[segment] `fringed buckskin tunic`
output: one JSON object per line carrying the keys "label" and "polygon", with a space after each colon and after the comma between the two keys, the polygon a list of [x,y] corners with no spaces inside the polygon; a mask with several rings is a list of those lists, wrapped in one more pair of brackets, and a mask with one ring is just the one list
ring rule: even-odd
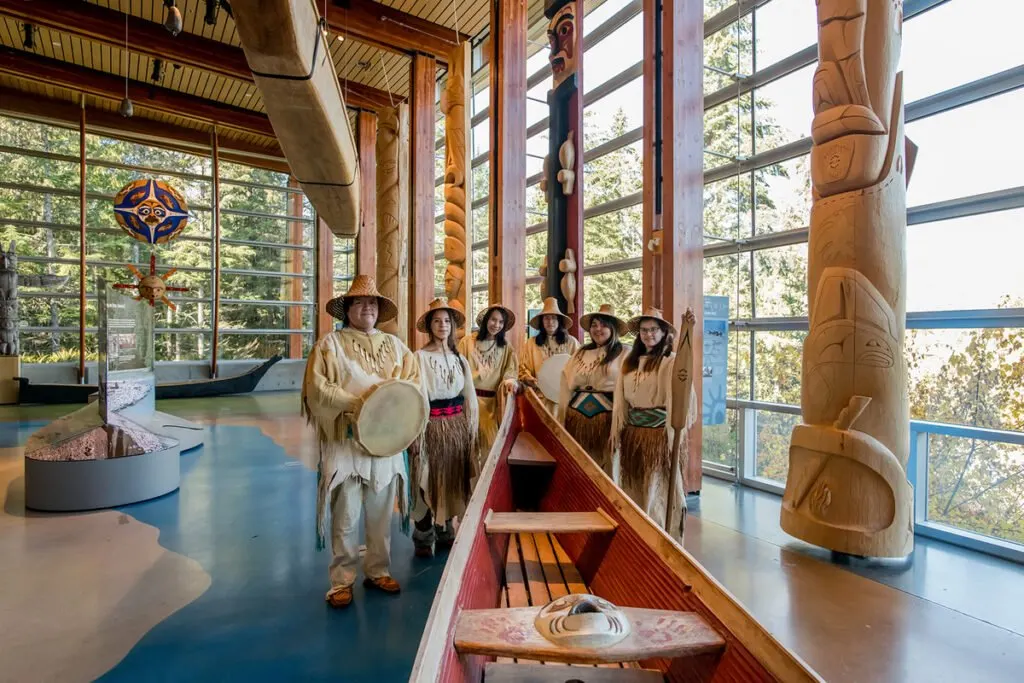
{"label": "fringed buckskin tunic", "polygon": [[[536,344],[536,337],[529,339],[526,344],[519,367],[519,381],[536,384],[538,373],[544,362],[553,355],[564,354],[571,355],[576,353],[580,346],[579,341],[567,333],[567,341],[563,344],[557,344],[553,336],[549,336],[543,348]],[[552,415],[559,419],[558,404],[538,392],[538,394],[546,408]]]}
{"label": "fringed buckskin tunic", "polygon": [[474,334],[468,334],[459,342],[458,350],[468,361],[479,407],[478,416],[479,424],[476,449],[476,463],[478,471],[482,470],[497,434],[507,398],[507,391],[504,387],[505,381],[517,379],[519,361],[516,352],[510,344],[499,347],[493,339],[478,341]]}
{"label": "fringed buckskin tunic", "polygon": [[430,402],[430,416],[425,430],[419,441],[419,452],[412,464],[412,475],[417,497],[414,515],[418,521],[429,509],[436,524],[441,525],[454,517],[462,515],[472,492],[471,483],[476,475],[475,441],[478,428],[478,411],[477,398],[469,366],[465,358],[449,352],[420,350],[416,352],[423,390]]}
{"label": "fringed buckskin tunic", "polygon": [[572,357],[563,370],[560,389],[559,413],[569,433],[613,480],[618,482],[618,454],[610,446],[614,392],[623,361],[629,354],[631,346],[623,345],[619,355],[608,364],[603,364],[607,354],[607,347],[601,346],[594,349],[580,349]]}

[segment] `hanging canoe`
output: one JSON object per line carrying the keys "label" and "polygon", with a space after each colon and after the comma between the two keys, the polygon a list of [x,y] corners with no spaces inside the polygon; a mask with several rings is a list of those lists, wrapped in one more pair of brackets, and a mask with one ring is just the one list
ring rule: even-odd
{"label": "hanging canoe", "polygon": [[273,128],[293,174],[318,213],[336,236],[352,238],[357,235],[359,227],[359,184],[357,152],[339,82],[313,0],[232,0],[232,8],[238,34]]}

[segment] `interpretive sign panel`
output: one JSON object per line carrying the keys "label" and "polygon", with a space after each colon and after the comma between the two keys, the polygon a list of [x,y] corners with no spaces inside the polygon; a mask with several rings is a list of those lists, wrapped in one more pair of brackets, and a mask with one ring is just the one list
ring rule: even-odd
{"label": "interpretive sign panel", "polygon": [[703,425],[716,425],[725,423],[726,410],[729,300],[728,296],[704,296],[703,382]]}
{"label": "interpretive sign panel", "polygon": [[100,417],[108,424],[113,415],[129,417],[149,417],[155,410],[154,338],[153,307],[143,300],[136,300],[114,288],[102,278],[98,278],[96,288],[98,294],[99,330],[99,378],[98,389]]}

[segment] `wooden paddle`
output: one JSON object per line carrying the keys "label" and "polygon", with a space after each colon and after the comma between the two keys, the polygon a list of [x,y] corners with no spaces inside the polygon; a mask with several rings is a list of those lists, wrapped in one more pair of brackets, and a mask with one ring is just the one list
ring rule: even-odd
{"label": "wooden paddle", "polygon": [[[682,318],[681,334],[674,361],[672,387],[672,413],[669,417],[674,433],[671,456],[668,497],[666,510],[665,527],[669,534],[674,535],[671,526],[671,513],[676,485],[675,473],[680,464],[680,456],[679,452],[682,434],[685,428],[690,408],[690,399],[693,383],[693,345],[692,340],[695,323],[695,317],[692,308],[688,308]],[[681,527],[685,525],[686,504],[684,490],[681,520]]]}

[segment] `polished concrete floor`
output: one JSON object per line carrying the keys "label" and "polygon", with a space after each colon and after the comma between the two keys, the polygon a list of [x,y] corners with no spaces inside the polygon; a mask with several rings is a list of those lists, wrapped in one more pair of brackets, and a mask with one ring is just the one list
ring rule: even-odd
{"label": "polished concrete floor", "polygon": [[[24,511],[21,443],[48,420],[69,411],[67,407],[0,408],[0,681],[325,680],[406,681],[445,557],[414,561],[410,540],[394,529],[392,570],[404,588],[399,598],[357,590],[355,604],[339,613],[323,605],[329,555],[314,550],[314,441],[298,414],[296,393],[160,402],[161,410],[210,425],[210,438],[202,448],[182,456],[182,486],[177,493],[122,509],[75,515],[42,515]],[[834,564],[827,553],[793,540],[778,528],[779,498],[707,478],[700,498],[692,498],[685,547],[779,639],[830,681],[1024,681],[1024,567],[935,542],[919,541],[911,562]]]}

